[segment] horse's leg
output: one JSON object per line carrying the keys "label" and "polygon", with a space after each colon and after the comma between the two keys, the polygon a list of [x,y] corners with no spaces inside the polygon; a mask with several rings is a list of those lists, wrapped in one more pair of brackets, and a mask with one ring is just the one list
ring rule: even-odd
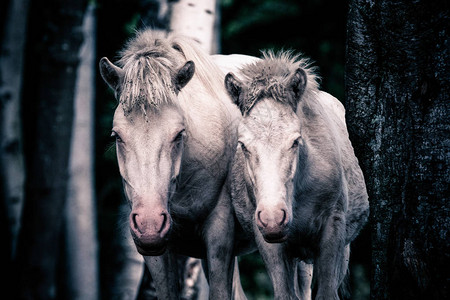
{"label": "horse's leg", "polygon": [[287,255],[284,244],[282,243],[267,243],[263,238],[257,227],[256,223],[254,223],[255,240],[260,254],[265,264],[265,266],[272,283],[274,292],[274,299],[279,300],[298,299],[295,289],[295,281],[296,259]]}
{"label": "horse's leg", "polygon": [[311,294],[312,290],[311,290],[313,271],[313,265],[311,264],[306,263],[303,261],[299,261],[297,264],[297,272],[298,292],[299,298],[302,300],[311,300]]}
{"label": "horse's leg", "polygon": [[[238,263],[238,259],[239,258],[235,257],[234,265],[234,269],[232,287],[232,295],[231,299],[236,300],[247,300],[247,298],[241,284]],[[206,274],[210,273],[209,272],[206,260],[202,260],[202,266],[205,273]],[[208,279],[208,283],[209,285],[209,281]]]}
{"label": "horse's leg", "polygon": [[160,256],[144,256],[145,262],[149,270],[155,286],[157,296],[159,300],[170,300],[179,299],[179,293],[180,289],[179,284],[179,278],[177,262],[176,256],[169,250],[166,250],[166,252]]}
{"label": "horse's leg", "polygon": [[317,291],[316,300],[339,300],[338,289],[342,275],[347,271],[341,269],[348,265],[345,262],[345,235],[346,231],[345,226],[345,217],[343,212],[334,212],[327,220],[323,230],[320,246],[320,253],[314,264],[314,274],[317,279],[318,290]]}
{"label": "horse's leg", "polygon": [[350,295],[348,287],[347,277],[348,273],[348,268],[350,256],[350,244],[347,244],[344,249],[344,257],[342,261],[342,263],[338,280],[339,291],[341,292],[341,296],[345,297],[349,297]]}
{"label": "horse's leg", "polygon": [[207,276],[210,287],[209,299],[231,299],[232,293],[232,286],[234,266],[233,248],[234,244],[234,219],[232,212],[230,196],[225,186],[224,186],[221,192],[218,202],[216,206],[206,221],[203,229],[207,248],[207,267],[204,269],[207,270]]}

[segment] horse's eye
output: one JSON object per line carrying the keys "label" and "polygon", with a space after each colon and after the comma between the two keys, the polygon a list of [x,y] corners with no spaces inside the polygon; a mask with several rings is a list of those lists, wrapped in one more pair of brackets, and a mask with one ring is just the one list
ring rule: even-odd
{"label": "horse's eye", "polygon": [[291,149],[295,149],[298,148],[299,144],[299,140],[297,138],[295,141],[294,139],[293,145],[292,143]]}
{"label": "horse's eye", "polygon": [[176,144],[180,143],[183,138],[184,134],[185,134],[185,130],[184,129],[180,131],[175,137],[173,141],[173,143],[177,143]]}
{"label": "horse's eye", "polygon": [[251,154],[250,153],[250,152],[246,147],[244,144],[245,143],[239,142],[239,144],[243,152],[247,155]]}
{"label": "horse's eye", "polygon": [[116,131],[112,131],[111,133],[111,137],[114,137],[116,140],[116,142],[122,143],[123,141],[119,135]]}

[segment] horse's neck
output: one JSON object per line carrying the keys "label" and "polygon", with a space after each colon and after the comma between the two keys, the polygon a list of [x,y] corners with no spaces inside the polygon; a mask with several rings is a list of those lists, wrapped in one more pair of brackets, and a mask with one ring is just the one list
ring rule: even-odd
{"label": "horse's neck", "polygon": [[212,95],[195,76],[190,83],[180,92],[179,97],[180,105],[185,115],[188,137],[188,145],[190,158],[208,165],[214,165],[219,166],[219,169],[223,169],[221,165],[226,163],[231,154],[231,150],[236,140],[236,129],[241,116],[238,109],[231,101],[224,92],[218,91]]}
{"label": "horse's neck", "polygon": [[214,62],[210,61],[208,57],[195,56],[196,74],[180,93],[179,97],[181,106],[185,113],[188,131],[191,136],[189,147],[194,150],[192,155],[199,155],[194,158],[219,164],[226,163],[236,142],[237,136],[237,125],[242,117],[238,108],[232,102],[224,86],[224,74]]}
{"label": "horse's neck", "polygon": [[[305,173],[299,176],[297,184],[301,186],[302,182],[320,181],[331,186],[334,180],[339,180],[342,160],[341,147],[342,149],[342,122],[339,117],[340,112],[334,110],[339,106],[335,103],[333,99],[321,99],[321,97],[332,97],[325,93],[319,92],[314,97],[310,97],[300,104],[297,112],[302,123],[302,135],[305,143],[304,150],[300,155],[298,162],[304,164],[297,169]],[[331,104],[338,106],[330,108]],[[308,178],[313,176],[314,179]]]}
{"label": "horse's neck", "polygon": [[330,134],[329,131],[339,123],[344,122],[345,110],[338,100],[327,93],[320,91],[315,91],[309,93],[301,100],[297,109],[297,114],[302,122],[302,126],[309,128],[313,127],[322,134]]}
{"label": "horse's neck", "polygon": [[305,153],[307,160],[314,160],[318,159],[335,160],[336,156],[339,151],[336,138],[338,134],[336,126],[340,125],[336,123],[335,113],[324,105],[328,105],[320,98],[323,97],[322,92],[309,94],[309,96],[301,101],[297,110],[297,114],[301,122],[301,130],[306,146],[309,150]]}
{"label": "horse's neck", "polygon": [[302,124],[302,130],[305,129],[307,134],[313,129],[311,128],[323,126],[323,108],[319,102],[317,95],[312,93],[307,94],[309,95],[305,95],[303,99],[299,103],[297,110],[297,114]]}
{"label": "horse's neck", "polygon": [[203,125],[212,124],[226,130],[234,130],[231,126],[231,129],[229,124],[241,119],[241,115],[237,106],[233,104],[225,89],[221,87],[215,89],[213,94],[198,78],[194,77],[190,83],[180,92],[179,98],[180,104],[187,117],[192,121],[198,121],[193,125],[198,129],[205,129]]}

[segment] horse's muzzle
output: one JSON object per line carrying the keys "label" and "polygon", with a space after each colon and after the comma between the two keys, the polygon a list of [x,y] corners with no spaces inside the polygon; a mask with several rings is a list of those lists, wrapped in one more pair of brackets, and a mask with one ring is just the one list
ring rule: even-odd
{"label": "horse's muzzle", "polygon": [[149,256],[161,255],[165,250],[167,246],[168,238],[171,225],[171,219],[169,214],[166,210],[162,210],[160,214],[155,214],[153,210],[151,213],[145,213],[145,211],[133,211],[130,215],[130,225],[131,233],[137,249],[140,254]]}
{"label": "horse's muzzle", "polygon": [[274,232],[264,232],[264,233],[261,231],[263,237],[266,242],[271,243],[281,243],[287,240],[288,236],[287,232],[278,232],[280,231]]}
{"label": "horse's muzzle", "polygon": [[158,243],[145,243],[138,239],[133,236],[137,251],[142,255],[147,256],[157,256],[161,255],[166,251],[167,245],[167,240],[164,239],[159,241]]}
{"label": "horse's muzzle", "polygon": [[286,209],[285,208],[277,209],[269,209],[265,209],[257,210],[255,218],[257,226],[266,242],[273,243],[278,243],[283,242],[287,239],[290,221],[290,219]]}

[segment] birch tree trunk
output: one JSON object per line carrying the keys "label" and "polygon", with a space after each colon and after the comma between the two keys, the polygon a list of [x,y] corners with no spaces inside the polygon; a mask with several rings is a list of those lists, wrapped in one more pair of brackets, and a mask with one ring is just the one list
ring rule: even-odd
{"label": "birch tree trunk", "polygon": [[350,136],[365,173],[371,207],[372,261],[371,300],[394,299],[445,299],[449,297],[448,271],[450,247],[450,162],[449,158],[450,148],[450,53],[449,49],[450,15],[448,2],[423,0],[413,1],[382,1],[354,0],[350,3],[347,37],[346,96],[347,119]]}
{"label": "birch tree trunk", "polygon": [[215,19],[214,17],[213,33],[212,37],[211,48],[209,52],[211,54],[217,54],[221,53],[221,23],[222,17],[220,7],[221,9],[221,1],[215,1],[215,8],[214,13]]}
{"label": "birch tree trunk", "polygon": [[87,1],[69,0],[45,1],[33,2],[30,12],[30,38],[26,44],[31,45],[27,54],[27,62],[31,68],[27,68],[23,106],[26,110],[25,117],[26,124],[24,143],[25,148],[27,173],[25,188],[25,199],[22,218],[22,224],[18,243],[15,269],[18,274],[15,290],[19,299],[54,299],[58,298],[57,271],[63,225],[65,215],[70,145],[71,141],[76,73],[79,57],[79,51],[83,38],[81,27]]}
{"label": "birch tree trunk", "polygon": [[83,27],[84,41],[80,51],[80,63],[78,67],[75,95],[74,120],[69,167],[69,183],[66,213],[67,285],[67,299],[93,300],[98,299],[98,244],[96,232],[96,211],[95,207],[93,163],[94,151],[94,122],[95,84],[95,9],[94,5],[90,4],[85,15]]}
{"label": "birch tree trunk", "polygon": [[213,49],[217,50],[218,47],[213,47],[215,25],[217,20],[216,11],[216,1],[208,0],[199,0],[195,1],[185,0],[169,1],[170,11],[170,23],[169,30],[190,37],[199,42],[199,43],[208,54],[213,54]]}

